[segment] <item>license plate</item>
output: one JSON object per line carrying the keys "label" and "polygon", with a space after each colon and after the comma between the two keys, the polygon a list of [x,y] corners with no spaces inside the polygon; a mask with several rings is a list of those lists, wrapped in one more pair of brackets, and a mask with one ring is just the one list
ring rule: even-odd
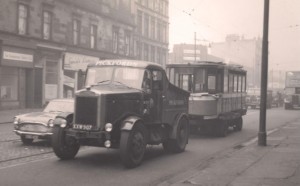
{"label": "license plate", "polygon": [[92,125],[88,125],[78,124],[73,124],[73,129],[86,130],[91,130],[92,129]]}

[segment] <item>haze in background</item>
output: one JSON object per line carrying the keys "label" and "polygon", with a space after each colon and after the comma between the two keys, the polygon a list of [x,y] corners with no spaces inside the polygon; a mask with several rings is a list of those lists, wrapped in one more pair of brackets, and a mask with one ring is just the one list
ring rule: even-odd
{"label": "haze in background", "polygon": [[[172,52],[173,44],[184,43],[194,43],[194,32],[197,32],[197,44],[208,45],[209,42],[224,42],[227,34],[238,34],[248,39],[256,37],[262,37],[263,27],[263,12],[264,0],[171,0],[169,9],[170,23],[170,49]],[[300,0],[270,0],[269,33],[269,69],[292,70],[300,70]]]}

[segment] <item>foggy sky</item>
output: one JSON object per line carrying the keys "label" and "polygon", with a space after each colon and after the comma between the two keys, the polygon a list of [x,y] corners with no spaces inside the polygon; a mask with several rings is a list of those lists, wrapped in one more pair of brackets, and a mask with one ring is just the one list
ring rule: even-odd
{"label": "foggy sky", "polygon": [[[264,0],[170,0],[169,14],[170,18],[170,49],[172,52],[172,45],[182,43],[194,43],[194,32],[197,32],[197,43],[204,44],[211,42],[220,42],[224,41],[227,34],[237,34],[242,35],[248,39],[256,37],[262,37],[263,29],[263,10]],[[269,69],[279,70],[300,70],[300,0],[270,0],[269,31]]]}

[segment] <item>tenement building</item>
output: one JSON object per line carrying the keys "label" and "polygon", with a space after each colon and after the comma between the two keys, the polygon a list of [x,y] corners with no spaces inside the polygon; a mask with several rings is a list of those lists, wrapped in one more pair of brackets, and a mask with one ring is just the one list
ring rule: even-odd
{"label": "tenement building", "polygon": [[115,0],[8,0],[0,0],[0,110],[6,109],[40,107],[45,104],[48,100],[58,98],[68,98],[74,96],[74,92],[83,86],[84,73],[88,64],[101,59],[141,59],[165,64],[168,45],[168,11],[168,1]]}
{"label": "tenement building", "polygon": [[136,28],[134,31],[134,54],[136,59],[155,62],[165,67],[168,55],[169,21],[168,11],[169,4],[169,0],[135,0],[133,4],[133,13],[136,18]]}

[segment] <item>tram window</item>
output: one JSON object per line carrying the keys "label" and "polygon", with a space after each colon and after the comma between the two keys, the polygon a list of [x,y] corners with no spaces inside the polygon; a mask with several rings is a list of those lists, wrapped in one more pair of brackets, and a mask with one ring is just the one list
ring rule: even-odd
{"label": "tram window", "polygon": [[242,77],[240,74],[238,77],[238,92],[242,92]]}
{"label": "tram window", "polygon": [[246,92],[246,79],[244,75],[242,77],[242,92]]}
{"label": "tram window", "polygon": [[174,68],[170,68],[168,74],[169,72],[169,78],[171,83],[174,84],[175,84],[174,79],[175,81],[174,76]]}
{"label": "tram window", "polygon": [[236,75],[234,75],[234,92],[238,92],[238,76]]}
{"label": "tram window", "polygon": [[229,92],[232,93],[234,89],[234,85],[233,87],[234,83],[234,78],[233,74],[229,74]]}
{"label": "tram window", "polygon": [[197,69],[196,73],[195,74],[195,92],[202,92],[207,91],[206,88],[206,77],[205,79],[206,74],[206,70],[204,69]]}
{"label": "tram window", "polygon": [[228,92],[228,72],[226,69],[224,72],[224,83],[223,88],[224,86],[224,91],[225,93]]}
{"label": "tram window", "polygon": [[214,91],[216,91],[216,76],[212,75],[208,75],[208,90],[209,92]]}
{"label": "tram window", "polygon": [[179,78],[179,87],[187,91],[191,92],[193,91],[192,87],[193,83],[193,75],[191,74],[181,74]]}

